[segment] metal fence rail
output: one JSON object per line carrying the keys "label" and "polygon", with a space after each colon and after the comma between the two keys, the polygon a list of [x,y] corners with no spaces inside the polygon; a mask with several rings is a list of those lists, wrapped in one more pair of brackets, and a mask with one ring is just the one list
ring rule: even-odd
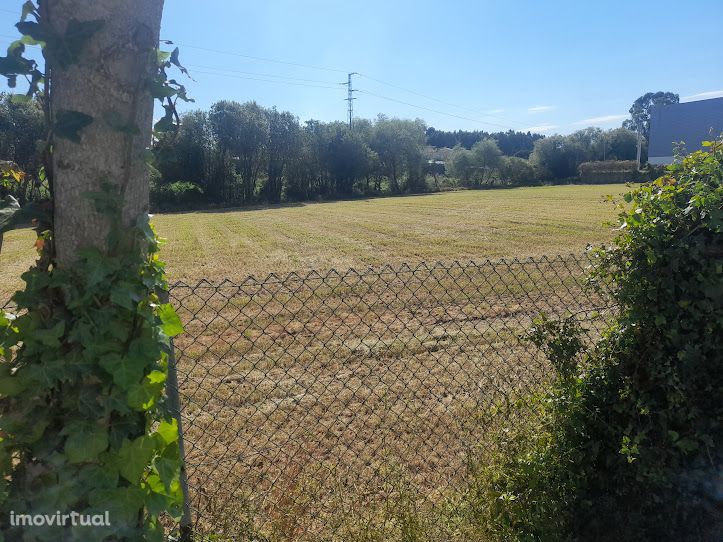
{"label": "metal fence rail", "polygon": [[351,540],[351,531],[386,520],[387,504],[404,496],[415,509],[426,507],[431,515],[463,485],[470,458],[479,457],[490,442],[491,429],[502,417],[521,412],[507,407],[543,386],[551,376],[545,357],[525,337],[533,318],[543,312],[554,317],[576,315],[593,339],[611,302],[604,293],[586,286],[590,261],[586,255],[522,260],[441,263],[251,278],[239,283],[173,283],[169,295],[187,330],[175,340],[194,528],[199,533],[253,540]]}

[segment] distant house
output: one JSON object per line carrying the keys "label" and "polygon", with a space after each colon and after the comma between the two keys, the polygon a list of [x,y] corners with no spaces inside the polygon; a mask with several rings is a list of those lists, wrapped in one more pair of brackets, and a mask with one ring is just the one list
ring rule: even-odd
{"label": "distant house", "polygon": [[656,165],[673,163],[673,147],[675,143],[684,142],[686,151],[691,152],[701,149],[701,142],[719,137],[723,131],[723,97],[718,98],[654,107],[651,111],[648,162]]}

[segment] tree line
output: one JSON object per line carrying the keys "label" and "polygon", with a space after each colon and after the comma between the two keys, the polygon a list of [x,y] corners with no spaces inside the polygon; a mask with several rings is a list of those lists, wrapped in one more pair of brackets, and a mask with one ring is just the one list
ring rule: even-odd
{"label": "tree line", "polygon": [[[355,119],[351,128],[344,122],[299,121],[292,113],[263,107],[255,102],[242,103],[224,100],[215,103],[208,111],[198,110],[184,114],[178,131],[160,136],[154,146],[155,165],[154,194],[163,191],[159,200],[198,199],[198,190],[208,202],[235,205],[342,198],[363,195],[416,193],[458,186],[473,188],[498,185],[525,185],[576,177],[580,163],[599,160],[630,160],[636,157],[637,136],[625,128],[604,131],[598,128],[587,128],[566,136],[550,136],[512,131],[493,134],[482,132],[445,132],[426,127],[424,121],[393,118],[382,115],[373,120]],[[450,150],[445,144],[457,141]]]}
{"label": "tree line", "polygon": [[[367,195],[390,195],[442,190],[456,187],[517,186],[576,179],[581,163],[602,160],[632,160],[636,158],[637,135],[626,127],[604,131],[598,128],[586,128],[565,136],[544,136],[527,132],[442,131],[426,125],[421,119],[409,120],[379,115],[375,120],[355,119],[351,128],[344,122],[301,121],[292,113],[264,107],[252,101],[244,103],[221,99],[208,110],[196,110],[182,114],[177,131],[156,134],[152,146],[151,200],[154,208],[208,205],[229,206],[345,198]],[[7,94],[0,99],[0,160],[11,160],[30,173],[15,195],[22,201],[38,198],[40,186],[34,173],[39,167],[35,143],[43,137],[42,109],[34,102],[14,103]]]}
{"label": "tree line", "polygon": [[450,131],[438,130],[431,126],[427,130],[427,144],[437,148],[452,148],[459,146],[470,149],[477,143],[485,139],[494,139],[503,155],[523,158],[528,158],[534,147],[534,142],[545,137],[541,134],[509,130],[505,132],[467,131],[462,130]]}
{"label": "tree line", "polygon": [[426,125],[420,120],[405,120],[380,116],[373,121],[356,119],[352,130],[346,123],[310,120],[302,123],[291,113],[263,107],[254,102],[241,103],[224,100],[215,103],[208,111],[197,110],[183,115],[179,131],[160,136],[154,145],[156,175],[153,182],[164,184],[178,181],[199,184],[208,201],[244,205],[259,202],[277,203],[283,200],[303,200],[348,197],[358,193],[387,193],[397,194],[422,190],[425,178],[424,146]]}

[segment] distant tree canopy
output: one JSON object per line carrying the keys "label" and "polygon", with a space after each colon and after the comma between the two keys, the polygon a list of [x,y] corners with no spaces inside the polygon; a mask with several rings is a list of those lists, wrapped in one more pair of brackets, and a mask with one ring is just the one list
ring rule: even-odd
{"label": "distant tree canopy", "polygon": [[579,165],[584,162],[607,160],[630,160],[635,158],[637,150],[637,136],[632,132],[623,128],[605,131],[595,127],[589,127],[565,136],[556,135],[537,140],[534,145],[534,149],[530,156],[530,162],[537,170],[543,180],[577,178]]}
{"label": "distant tree canopy", "polygon": [[306,200],[320,198],[348,197],[355,194],[400,193],[425,190],[425,163],[424,150],[426,125],[420,120],[405,120],[380,116],[374,121],[357,119],[352,130],[343,122],[327,123],[311,120],[301,124],[293,114],[263,107],[254,102],[218,101],[208,111],[192,111],[182,116],[179,131],[161,136],[154,144],[155,167],[158,173],[155,179],[156,185],[177,184],[172,192],[180,199],[184,199],[179,190],[191,190],[194,186],[183,183],[195,183],[209,202],[238,205],[260,202],[278,203],[284,200]]}
{"label": "distant tree canopy", "polygon": [[[426,126],[422,120],[399,119],[380,115],[375,120],[355,119],[351,130],[346,122],[300,121],[293,113],[262,107],[254,101],[243,103],[223,99],[213,104],[208,111],[196,110],[183,114],[177,131],[156,134],[152,149],[151,200],[155,208],[201,205],[231,206],[373,195],[415,193],[456,187],[517,186],[577,178],[579,165],[584,162],[604,160],[633,160],[636,154],[637,135],[624,128],[605,131],[598,128],[586,128],[565,136],[544,136],[527,132],[440,131]],[[39,197],[35,188],[40,161],[35,146],[44,133],[42,110],[35,102],[15,105],[7,95],[0,95],[0,160],[14,161],[28,174],[26,182],[18,186],[14,195],[23,201]]]}
{"label": "distant tree canopy", "polygon": [[629,111],[631,118],[624,121],[622,127],[634,132],[639,128],[643,137],[647,140],[649,135],[650,112],[653,106],[676,104],[680,101],[678,93],[659,91],[657,92],[648,92],[634,101]]}
{"label": "distant tree canopy", "polygon": [[489,133],[484,131],[444,131],[429,127],[426,132],[427,144],[434,147],[442,147],[453,148],[458,145],[470,150],[474,144],[487,138],[495,140],[502,154],[506,156],[515,156],[523,158],[528,158],[533,149],[534,142],[545,136],[528,132],[520,132],[511,130],[504,132]]}

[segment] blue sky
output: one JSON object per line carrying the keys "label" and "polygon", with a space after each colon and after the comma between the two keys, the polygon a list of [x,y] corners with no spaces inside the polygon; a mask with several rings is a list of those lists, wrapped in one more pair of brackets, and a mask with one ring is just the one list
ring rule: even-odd
{"label": "blue sky", "polygon": [[[345,87],[339,84],[350,70],[361,73],[353,78],[356,89],[355,115],[370,118],[379,113],[403,117],[419,117],[439,129],[528,129],[545,133],[567,133],[592,124],[606,128],[619,126],[634,99],[647,91],[668,90],[677,92],[686,100],[723,95],[723,50],[719,45],[720,24],[723,19],[723,0],[700,0],[693,4],[679,1],[497,1],[365,0],[361,2],[320,0],[277,0],[231,1],[166,0],[162,36],[177,43],[194,80],[187,83],[197,107],[208,108],[216,99],[255,100],[265,106],[275,105],[304,119],[343,120],[346,114]],[[5,46],[15,34],[13,13],[22,0],[4,0],[0,13],[0,45]]]}

